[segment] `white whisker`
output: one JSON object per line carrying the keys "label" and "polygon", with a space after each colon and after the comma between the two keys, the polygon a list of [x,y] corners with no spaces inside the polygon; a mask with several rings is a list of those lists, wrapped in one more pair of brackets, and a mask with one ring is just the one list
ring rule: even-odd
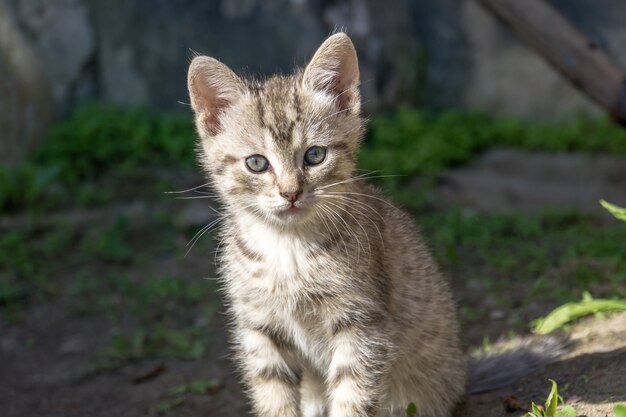
{"label": "white whisker", "polygon": [[221,217],[214,220],[199,230],[194,236],[187,244],[188,249],[185,254],[185,258],[186,257],[201,237],[205,234],[210,231],[222,221],[224,217]]}
{"label": "white whisker", "polygon": [[327,204],[322,203],[319,207],[329,215],[328,219],[331,223],[337,232],[337,234],[341,240],[345,250],[347,260],[348,259],[350,259],[348,248],[342,233],[341,232],[334,219],[336,219],[336,215],[330,208],[325,205]]}
{"label": "white whisker", "polygon": [[[328,201],[328,203],[345,213],[353,219],[361,229],[365,236],[367,242],[368,248],[368,257],[369,255],[368,264],[371,259],[371,253],[372,253],[370,240],[366,230],[354,215],[347,210],[346,208],[342,207],[338,204],[333,203]],[[365,249],[362,245],[359,238],[358,239],[358,234],[353,232],[353,235],[357,242],[357,245],[365,251]]]}
{"label": "white whisker", "polygon": [[361,207],[368,210],[379,217],[384,224],[384,217],[377,211],[369,205],[354,198],[349,197],[340,195],[329,195],[321,194],[320,197],[334,199],[338,199],[347,201],[353,204],[350,208],[356,211],[362,216],[368,220],[374,227],[377,231],[381,243],[384,248],[384,240],[381,232],[377,224],[366,212],[362,211],[359,207]]}
{"label": "white whisker", "polygon": [[318,191],[321,190],[337,185],[355,181],[361,179],[366,179],[371,175],[378,172],[379,171],[373,171],[371,172],[367,172],[363,174],[358,175],[354,177],[348,178],[348,179],[325,185],[320,187],[315,188],[314,191]]}
{"label": "white whisker", "polygon": [[210,195],[203,195],[201,196],[188,196],[174,197],[174,199],[183,200],[203,199],[214,199],[214,196]]}
{"label": "white whisker", "polygon": [[397,210],[397,209],[399,209],[389,202],[381,198],[371,195],[362,193],[346,191],[335,192],[331,191],[327,193],[330,194],[335,194],[339,195],[343,194],[356,195],[362,196],[375,199],[384,203]]}
{"label": "white whisker", "polygon": [[314,192],[315,191],[325,190],[325,189],[342,184],[348,184],[356,181],[373,179],[380,178],[398,177],[402,177],[407,176],[400,174],[378,175],[372,175],[379,171],[375,171],[367,173],[363,174],[340,181],[315,188]]}
{"label": "white whisker", "polygon": [[185,193],[197,190],[204,187],[208,187],[212,184],[208,183],[207,183],[200,185],[186,190],[176,191],[169,191],[163,192],[166,194],[178,194]]}

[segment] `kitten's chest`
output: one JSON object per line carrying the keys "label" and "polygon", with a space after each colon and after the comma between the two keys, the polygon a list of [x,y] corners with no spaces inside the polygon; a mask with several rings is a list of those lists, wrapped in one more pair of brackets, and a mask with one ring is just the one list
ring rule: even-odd
{"label": "kitten's chest", "polygon": [[315,267],[316,261],[311,255],[310,246],[298,239],[295,239],[288,236],[275,236],[262,242],[257,241],[256,248],[259,252],[262,258],[262,263],[266,277],[271,277],[278,281],[300,281],[307,278]]}
{"label": "kitten's chest", "polygon": [[244,301],[256,306],[260,309],[267,309],[275,314],[296,317],[302,316],[303,311],[310,312],[312,307],[311,301],[328,286],[328,282],[339,278],[329,271],[327,255],[320,250],[319,246],[296,237],[287,235],[269,234],[263,236],[251,235],[234,239],[229,249],[231,277],[225,277],[233,292],[244,297]]}
{"label": "kitten's chest", "polygon": [[299,352],[305,357],[323,367],[329,357],[324,346],[329,346],[332,318],[340,313],[341,306],[336,295],[345,285],[347,274],[346,270],[332,253],[316,242],[304,241],[296,237],[269,235],[262,236],[252,235],[232,240],[228,249],[229,255],[227,275],[225,279],[233,308],[238,318],[249,326],[263,328],[268,326],[280,329],[290,336]]}
{"label": "kitten's chest", "polygon": [[243,285],[274,293],[278,296],[285,296],[291,292],[300,292],[324,268],[323,261],[326,254],[319,252],[319,245],[288,234],[270,233],[254,233],[253,229],[246,234],[232,239],[229,248],[229,264]]}

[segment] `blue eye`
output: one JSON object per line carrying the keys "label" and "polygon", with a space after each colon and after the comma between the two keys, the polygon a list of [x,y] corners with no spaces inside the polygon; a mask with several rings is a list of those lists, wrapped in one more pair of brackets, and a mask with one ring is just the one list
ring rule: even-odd
{"label": "blue eye", "polygon": [[246,165],[250,171],[256,173],[260,173],[266,171],[269,167],[269,162],[264,156],[260,155],[252,155],[245,160]]}
{"label": "blue eye", "polygon": [[317,146],[313,146],[306,151],[304,158],[305,165],[317,165],[324,161],[326,154],[326,149],[322,147]]}

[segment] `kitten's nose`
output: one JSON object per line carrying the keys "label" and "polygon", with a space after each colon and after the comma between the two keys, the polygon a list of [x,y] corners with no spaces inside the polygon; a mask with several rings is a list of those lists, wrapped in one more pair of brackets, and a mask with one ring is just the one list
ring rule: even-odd
{"label": "kitten's nose", "polygon": [[291,203],[293,203],[297,200],[299,196],[302,192],[302,190],[295,190],[297,191],[289,192],[281,192],[280,195]]}

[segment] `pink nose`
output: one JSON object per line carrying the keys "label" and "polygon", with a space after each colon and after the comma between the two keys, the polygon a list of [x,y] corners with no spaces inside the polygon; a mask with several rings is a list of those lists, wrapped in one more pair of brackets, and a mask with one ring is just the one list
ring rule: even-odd
{"label": "pink nose", "polygon": [[298,190],[294,192],[284,192],[280,193],[280,195],[291,203],[293,203],[297,200],[299,196],[302,192],[301,190]]}

